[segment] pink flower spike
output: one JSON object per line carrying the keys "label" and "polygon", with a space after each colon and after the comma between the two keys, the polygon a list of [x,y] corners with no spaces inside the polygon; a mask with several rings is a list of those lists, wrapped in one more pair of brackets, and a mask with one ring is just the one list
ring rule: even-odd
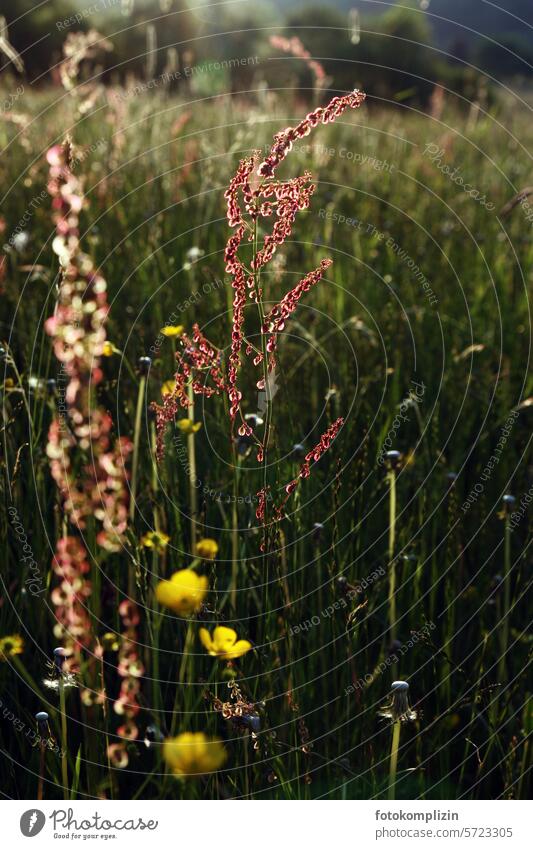
{"label": "pink flower spike", "polygon": [[267,157],[259,166],[257,173],[262,177],[272,177],[276,169],[290,151],[294,141],[304,137],[321,122],[325,124],[333,122],[349,108],[357,108],[362,104],[365,98],[365,94],[357,89],[342,97],[335,97],[324,107],[319,107],[307,115],[295,128],[288,128],[276,134],[270,151]]}
{"label": "pink flower spike", "polygon": [[320,280],[325,270],[332,265],[332,260],[328,258],[322,260],[320,266],[308,274],[289,292],[285,295],[279,303],[273,307],[265,318],[263,333],[271,333],[267,345],[268,352],[274,352],[276,345],[276,340],[275,335],[284,329],[286,321],[296,309],[301,298],[313,286]]}
{"label": "pink flower spike", "polygon": [[62,145],[55,145],[47,151],[46,158],[49,165],[54,166],[60,166],[64,164],[64,153]]}

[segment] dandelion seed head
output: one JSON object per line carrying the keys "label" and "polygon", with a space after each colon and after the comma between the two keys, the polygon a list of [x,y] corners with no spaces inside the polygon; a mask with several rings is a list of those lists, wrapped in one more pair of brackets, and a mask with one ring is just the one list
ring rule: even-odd
{"label": "dandelion seed head", "polygon": [[28,231],[21,231],[21,232],[14,234],[12,238],[12,244],[16,251],[20,253],[24,252],[29,245],[30,237]]}
{"label": "dandelion seed head", "polygon": [[193,264],[197,262],[200,258],[204,256],[205,251],[196,246],[194,246],[187,250],[185,262],[184,261],[183,265],[184,270],[190,270]]}
{"label": "dandelion seed head", "polygon": [[410,708],[408,699],[409,685],[406,681],[399,680],[393,682],[391,687],[390,699],[386,706],[377,713],[380,717],[396,722],[398,721],[403,722],[414,721],[417,717],[417,713]]}
{"label": "dandelion seed head", "polygon": [[64,689],[76,688],[78,685],[75,675],[72,673],[66,672],[62,672],[58,678],[48,678],[43,680],[43,683],[46,688],[53,691],[59,691],[60,683]]}

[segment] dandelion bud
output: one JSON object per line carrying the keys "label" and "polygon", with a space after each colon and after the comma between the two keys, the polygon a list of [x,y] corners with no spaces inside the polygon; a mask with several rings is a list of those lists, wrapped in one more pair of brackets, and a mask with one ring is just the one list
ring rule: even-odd
{"label": "dandelion bud", "polygon": [[493,605],[496,603],[496,599],[493,595],[497,593],[502,589],[503,585],[503,576],[498,573],[493,576],[490,583],[490,588],[492,597],[488,601],[488,603]]}
{"label": "dandelion bud", "polygon": [[250,453],[252,444],[249,437],[243,436],[238,436],[235,440],[236,449],[239,456],[242,457],[246,457]]}
{"label": "dandelion bud", "polygon": [[511,494],[508,493],[503,496],[502,502],[503,500],[504,509],[511,511],[516,501],[515,497]]}
{"label": "dandelion bud", "polygon": [[147,748],[149,748],[155,744],[163,743],[164,736],[158,726],[154,725],[149,725],[146,729],[144,740],[144,743]]}
{"label": "dandelion bud", "polygon": [[254,430],[258,427],[263,425],[263,419],[259,415],[251,413],[252,414],[246,414],[244,418],[247,423],[252,430]]}
{"label": "dandelion bud", "polygon": [[45,737],[50,736],[50,732],[48,723],[49,719],[48,713],[44,711],[40,711],[35,714],[35,718],[37,722],[38,730],[40,736]]}
{"label": "dandelion bud", "polygon": [[61,671],[63,668],[67,653],[65,649],[61,647],[56,647],[53,652],[55,665],[58,671]]}
{"label": "dandelion bud", "polygon": [[388,652],[389,656],[393,655],[402,648],[402,644],[400,640],[396,639],[395,639],[390,644]]}
{"label": "dandelion bud", "polygon": [[249,728],[251,732],[256,734],[260,732],[261,728],[261,720],[259,714],[247,714],[249,715],[244,715],[238,718],[241,725]]}
{"label": "dandelion bud", "polygon": [[147,376],[151,366],[152,360],[149,356],[144,356],[139,358],[138,365],[141,376]]}
{"label": "dandelion bud", "polygon": [[386,458],[391,468],[395,469],[399,462],[401,457],[401,453],[396,450],[391,450],[386,453]]}
{"label": "dandelion bud", "polygon": [[324,529],[324,525],[318,521],[313,524],[313,538],[316,543],[321,539]]}

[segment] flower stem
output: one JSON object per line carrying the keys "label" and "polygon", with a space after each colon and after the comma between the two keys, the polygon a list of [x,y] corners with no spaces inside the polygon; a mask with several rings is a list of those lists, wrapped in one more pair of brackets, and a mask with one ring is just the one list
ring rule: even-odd
{"label": "flower stem", "polygon": [[[270,397],[270,389],[268,367],[267,339],[263,329],[265,316],[262,294],[260,288],[259,272],[254,270],[254,284],[259,317],[264,389],[265,396],[265,417],[263,437],[263,446],[262,471],[263,487],[265,494],[264,520],[265,538],[265,559],[268,551],[268,454],[272,417],[272,401]],[[256,259],[258,240],[257,220],[254,220],[253,239],[253,254]]]}
{"label": "flower stem", "polygon": [[[263,534],[263,555],[262,559],[263,579],[263,598],[262,605],[264,610],[268,609],[267,598],[269,581],[268,570],[269,537],[268,480],[269,445],[272,419],[272,400],[270,396],[270,388],[268,366],[267,338],[264,329],[264,322],[265,316],[262,293],[260,288],[259,271],[254,271],[254,284],[259,317],[262,359],[265,406],[265,412],[262,451],[262,487],[264,495]],[[253,241],[253,248],[254,260],[257,254],[258,237],[257,220],[254,220]]]}
{"label": "flower stem", "polygon": [[46,749],[45,744],[41,741],[39,745],[40,749],[39,760],[39,774],[37,796],[37,800],[42,800],[43,798],[44,775],[45,765],[45,753]]}
{"label": "flower stem", "polygon": [[62,746],[64,753],[63,757],[61,759],[62,777],[64,796],[65,801],[69,799],[67,754],[68,750],[67,727],[65,690],[64,687],[64,682],[61,674],[60,673],[59,686],[60,707],[61,719],[61,726]]}
{"label": "flower stem", "polygon": [[[197,501],[196,475],[195,436],[191,427],[191,431],[187,437],[187,448],[188,454],[189,476],[190,509],[191,537],[191,547],[193,554],[195,549],[197,537],[197,514],[198,510]],[[188,398],[189,402],[188,413],[188,417],[193,424],[194,422],[194,392],[191,380],[188,385]]]}
{"label": "flower stem", "polygon": [[393,730],[390,757],[388,793],[388,800],[395,800],[395,788],[397,769],[398,754],[401,726],[401,720],[396,720],[393,725]]}
{"label": "flower stem", "polygon": [[511,579],[511,540],[510,511],[506,511],[504,535],[504,567],[503,590],[503,608],[501,634],[501,650],[499,664],[498,675],[500,682],[504,678],[507,660],[506,660],[509,638],[509,621],[511,601],[511,587],[510,583]]}
{"label": "flower stem", "polygon": [[394,467],[388,472],[389,490],[389,537],[388,548],[389,570],[389,590],[388,595],[390,640],[392,644],[396,638],[397,629],[396,620],[396,575],[394,559],[395,541],[396,511],[396,473]]}
{"label": "flower stem", "polygon": [[231,536],[232,542],[232,574],[230,600],[233,611],[236,612],[237,596],[238,569],[239,565],[239,538],[238,515],[238,499],[240,468],[240,459],[233,446],[234,458],[233,495]]}
{"label": "flower stem", "polygon": [[137,477],[138,471],[139,449],[142,418],[142,414],[146,384],[146,376],[142,375],[140,378],[134,426],[134,444],[132,464],[131,486],[130,499],[130,523],[133,522],[136,506]]}
{"label": "flower stem", "polygon": [[178,678],[179,683],[181,684],[185,683],[187,667],[189,665],[190,655],[194,642],[194,630],[191,622],[188,622],[187,627],[183,651]]}

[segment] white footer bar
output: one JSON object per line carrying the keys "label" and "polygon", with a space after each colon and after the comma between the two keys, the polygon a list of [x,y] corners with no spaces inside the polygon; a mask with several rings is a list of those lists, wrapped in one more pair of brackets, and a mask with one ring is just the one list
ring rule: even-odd
{"label": "white footer bar", "polygon": [[525,849],[533,844],[530,803],[507,801],[433,802],[308,801],[304,802],[248,801],[223,803],[211,801],[144,801],[4,802],[2,806],[2,842],[5,847],[32,846],[36,849],[67,844],[127,847],[195,847],[218,849],[238,845],[251,849],[283,849],[293,847],[308,849],[330,849],[334,840],[340,849],[366,849],[370,846],[399,849],[418,847],[459,847],[492,846]]}

